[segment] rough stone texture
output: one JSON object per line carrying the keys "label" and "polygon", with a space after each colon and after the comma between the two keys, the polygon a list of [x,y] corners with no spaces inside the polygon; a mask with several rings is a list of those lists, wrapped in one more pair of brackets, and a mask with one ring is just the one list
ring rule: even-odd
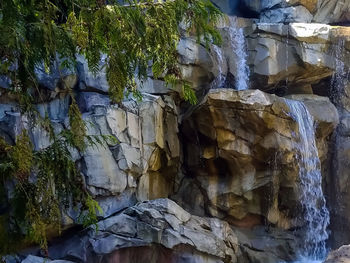
{"label": "rough stone texture", "polygon": [[[127,189],[132,190],[139,200],[146,200],[168,196],[173,191],[172,184],[179,167],[178,162],[180,156],[179,143],[177,135],[177,120],[176,109],[171,99],[167,97],[166,102],[159,96],[145,95],[143,101],[131,107],[126,104],[124,108],[113,106],[105,106],[95,105],[94,110],[84,114],[84,118],[89,124],[88,135],[114,135],[120,143],[116,145],[99,145],[89,147],[83,154],[84,172],[88,189],[96,196],[114,196],[122,193]],[[110,203],[109,207],[116,206]]]}
{"label": "rough stone texture", "polygon": [[319,0],[318,3],[317,10],[314,16],[313,20],[317,22],[328,23],[345,22],[349,22],[350,20],[350,2],[346,0],[339,0],[335,1],[335,0],[331,1],[325,0]]}
{"label": "rough stone texture", "polygon": [[239,263],[247,263],[251,262],[258,263],[269,263],[292,262],[297,258],[297,245],[298,243],[296,237],[291,233],[286,232],[279,229],[275,229],[271,228],[258,226],[250,230],[239,228],[234,228],[234,231],[238,238],[242,254],[242,256],[239,260]]}
{"label": "rough stone texture", "polygon": [[302,22],[309,23],[312,21],[313,17],[311,13],[303,6],[291,6],[293,7],[280,8],[268,10],[262,13],[260,17],[260,22],[264,23],[268,22],[269,23],[281,23]]}
{"label": "rough stone texture", "polygon": [[[296,23],[291,25],[275,24],[258,24],[253,26],[254,31],[248,35],[249,64],[251,65],[252,85],[256,88],[269,89],[278,87],[293,93],[293,90],[298,90],[302,86],[313,85],[317,85],[321,80],[331,76],[337,65],[335,55],[336,46],[339,41],[339,31],[348,32],[344,34],[348,42],[350,34],[346,29],[333,28],[329,26],[320,24],[305,24]],[[345,53],[346,58],[343,63],[348,64],[349,53]]]}
{"label": "rough stone texture", "polygon": [[51,260],[44,258],[31,255],[29,255],[20,263],[73,263],[72,261],[62,260]]}
{"label": "rough stone texture", "polygon": [[324,262],[325,263],[350,263],[350,246],[348,245],[344,245],[337,250],[330,252],[327,258]]}
{"label": "rough stone texture", "polygon": [[81,112],[87,112],[93,110],[93,107],[103,106],[107,106],[110,104],[110,100],[108,96],[109,95],[104,95],[94,92],[80,92],[78,98],[78,102]]}
{"label": "rough stone texture", "polygon": [[331,227],[332,234],[330,240],[332,247],[336,248],[350,243],[349,230],[350,232],[350,206],[349,202],[350,198],[350,194],[348,188],[350,181],[349,173],[350,169],[350,120],[349,101],[348,96],[350,89],[350,84],[346,81],[337,87],[340,88],[338,96],[335,98],[335,102],[339,111],[340,119],[340,124],[336,132],[333,137],[333,150],[332,152],[330,166],[331,173],[327,181],[327,192],[331,204],[330,208],[331,216]]}
{"label": "rough stone texture", "polygon": [[74,261],[93,262],[121,262],[126,263],[147,262],[151,263],[170,262],[208,262],[212,263],[227,262],[236,262],[239,255],[239,250],[237,237],[227,223],[214,218],[203,218],[191,215],[169,199],[156,199],[156,200],[140,203],[125,210],[121,213],[98,222],[98,231],[92,229],[82,237],[76,236],[64,243],[59,243],[49,249],[49,254],[55,259],[70,258]]}
{"label": "rough stone texture", "polygon": [[[339,42],[344,41],[344,63],[349,67],[350,55],[350,29],[346,27],[335,27],[323,24],[293,23],[289,24],[273,23],[268,19],[269,23],[254,23],[250,20],[243,19],[225,18],[217,25],[223,37],[223,43],[220,47],[210,46],[209,52],[189,38],[180,41],[179,48],[181,67],[184,78],[193,84],[196,90],[205,90],[210,86],[215,87],[215,81],[220,75],[225,76],[225,87],[234,87],[237,68],[238,57],[235,52],[234,25],[244,28],[248,63],[250,67],[250,88],[275,92],[279,89],[282,94],[307,93],[314,93],[321,81],[331,77],[337,66],[336,52]],[[165,92],[160,89],[160,93]]]}
{"label": "rough stone texture", "polygon": [[102,67],[104,66],[106,57],[104,55],[101,59],[100,65],[101,69],[95,76],[88,68],[88,65],[86,60],[83,56],[77,55],[77,71],[79,75],[79,88],[82,90],[89,90],[102,92],[107,94],[109,87],[106,77],[105,67]]}
{"label": "rough stone texture", "polygon": [[[347,2],[328,0],[291,0],[287,3],[281,0],[226,1],[214,0],[218,5],[232,12],[242,3],[261,16],[260,22],[247,19],[224,18],[217,26],[223,37],[222,47],[211,45],[208,49],[187,34],[178,45],[180,69],[184,79],[192,84],[203,103],[194,107],[180,107],[181,87],[168,88],[162,80],[153,79],[152,73],[143,83],[136,79],[137,88],[143,93],[143,101],[127,99],[118,105],[111,105],[107,95],[108,85],[104,69],[94,76],[88,69],[86,60],[79,56],[76,71],[63,71],[63,80],[55,70],[48,74],[38,67],[37,74],[46,101],[37,105],[38,111],[44,116],[47,111],[57,133],[70,126],[67,116],[70,100],[62,87],[67,86],[76,91],[78,103],[88,127],[88,135],[113,135],[119,140],[118,144],[107,142],[102,145],[92,146],[82,153],[72,149],[72,155],[78,166],[88,191],[99,203],[103,211],[99,216],[99,230],[67,234],[62,242],[54,241],[49,254],[52,259],[64,259],[79,262],[161,263],[166,262],[198,263],[202,262],[277,263],[296,260],[298,241],[290,230],[300,226],[300,207],[297,193],[298,175],[297,125],[290,115],[285,99],[256,90],[238,92],[224,89],[211,91],[206,97],[207,91],[221,75],[225,78],[225,87],[234,87],[238,59],[230,30],[233,25],[244,28],[249,64],[251,70],[250,87],[283,95],[294,94],[287,97],[303,101],[315,120],[317,145],[323,168],[331,161],[332,177],[324,171],[332,216],[333,245],[349,243],[350,194],[347,188],[349,183],[350,135],[350,86],[346,88],[336,102],[340,115],[340,124],[335,146],[331,155],[328,146],[328,138],[338,121],[338,113],[328,99],[313,94],[329,95],[331,91],[331,77],[342,59],[346,68],[350,67],[350,31],[348,27],[336,27],[323,24],[291,23],[287,25],[282,23],[315,21],[330,22],[348,21]],[[12,144],[22,129],[30,127],[26,116],[22,115],[8,92],[10,81],[0,75],[0,135]],[[29,132],[35,149],[40,150],[50,145],[48,134],[38,125]],[[78,211],[68,211],[64,218],[65,228],[74,226]],[[341,60],[335,53],[341,38],[345,40]],[[43,258],[28,256],[23,263],[42,262]],[[8,263],[21,262],[16,256]],[[45,262],[67,263],[67,261],[54,260]],[[178,202],[180,206],[168,199],[160,199],[170,197]],[[178,137],[181,120],[181,142]],[[107,58],[102,57],[101,68]],[[154,201],[135,204],[150,199]]]}
{"label": "rough stone texture", "polygon": [[[224,89],[210,90],[206,99],[183,121],[182,132],[184,139],[184,161],[188,176],[183,179],[183,183],[176,198],[185,207],[191,207],[191,211],[197,211],[201,214],[208,213],[212,216],[224,219],[235,225],[249,228],[253,226],[262,224],[264,219],[283,228],[288,229],[299,224],[297,216],[298,206],[297,186],[298,174],[298,154],[297,139],[298,130],[297,124],[291,116],[285,99],[256,90],[236,91]],[[324,140],[333,130],[338,122],[338,115],[335,108],[328,99],[316,96],[310,97],[300,97],[295,96],[294,99],[304,100],[310,112],[314,117],[317,130],[317,140],[320,147],[319,151],[320,159],[324,160],[327,154],[327,145]],[[321,108],[325,115],[317,113]]]}
{"label": "rough stone texture", "polygon": [[67,89],[67,88],[71,89],[77,84],[77,80],[78,78],[77,74],[74,70],[64,69],[59,69],[59,63],[61,63],[61,61],[57,59],[52,67],[51,66],[50,72],[46,72],[45,66],[43,65],[36,67],[35,72],[38,79],[39,84],[43,87],[47,88],[52,91],[57,91],[61,89]]}
{"label": "rough stone texture", "polygon": [[[291,0],[287,1],[283,0],[241,0],[242,4],[251,11],[255,12],[260,14],[261,22],[306,22],[329,23],[344,23],[350,21],[350,3],[346,0]],[[231,0],[227,5],[228,7],[230,2],[237,2]],[[225,12],[225,8],[221,10]],[[231,11],[226,13],[233,13]]]}
{"label": "rough stone texture", "polygon": [[[84,108],[86,112],[82,115],[88,127],[87,134],[93,136],[112,135],[120,142],[115,145],[101,144],[91,145],[82,153],[72,150],[73,159],[77,161],[89,192],[100,202],[105,216],[110,215],[124,208],[134,204],[138,200],[146,200],[163,197],[168,197],[173,191],[173,185],[179,168],[180,150],[177,123],[177,109],[171,98],[155,96],[145,94],[142,102],[126,101],[119,107],[108,104],[109,100],[102,94],[91,92],[82,92],[78,95],[85,97]],[[20,113],[18,108],[4,104],[2,113],[0,134],[12,144],[23,128],[30,128],[29,133],[32,139],[35,150],[39,150],[47,147],[51,144],[47,132],[40,126],[31,127],[27,121],[25,116]],[[38,105],[38,110],[44,114],[46,110],[52,118],[54,129],[58,133],[69,125],[67,116],[69,101],[66,97],[61,100],[57,99],[47,103]],[[69,224],[76,219],[77,213],[73,211],[67,214],[72,218],[66,220]]]}

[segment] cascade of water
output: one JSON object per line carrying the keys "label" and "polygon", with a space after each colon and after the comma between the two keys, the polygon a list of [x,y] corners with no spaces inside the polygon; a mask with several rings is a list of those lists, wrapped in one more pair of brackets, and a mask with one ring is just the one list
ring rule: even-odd
{"label": "cascade of water", "polygon": [[299,131],[298,142],[297,147],[299,151],[299,192],[299,196],[303,211],[303,220],[305,223],[305,230],[303,238],[302,251],[302,255],[310,260],[323,259],[326,255],[327,252],[325,243],[328,238],[327,227],[329,223],[329,213],[327,208],[325,199],[323,194],[322,185],[321,166],[315,140],[315,132],[312,117],[303,103],[298,101],[288,100],[286,101],[290,109],[292,118],[297,122]]}
{"label": "cascade of water", "polygon": [[231,18],[230,21],[229,33],[230,43],[232,49],[235,55],[235,66],[236,90],[245,90],[249,88],[249,67],[247,63],[247,56],[245,39],[243,29],[239,27],[235,18]]}
{"label": "cascade of water", "polygon": [[213,44],[211,47],[214,54],[217,65],[218,71],[218,75],[214,81],[212,85],[215,88],[222,88],[224,85],[226,78],[226,77],[223,73],[222,64],[223,66],[224,60],[222,50],[217,46]]}

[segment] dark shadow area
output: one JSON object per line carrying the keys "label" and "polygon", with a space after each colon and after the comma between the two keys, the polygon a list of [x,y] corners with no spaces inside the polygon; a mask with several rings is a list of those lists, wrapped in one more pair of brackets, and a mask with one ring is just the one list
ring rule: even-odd
{"label": "dark shadow area", "polygon": [[216,6],[223,12],[229,15],[242,17],[247,18],[259,18],[259,13],[253,10],[248,6],[247,6],[245,2],[241,0],[212,0],[215,6]]}

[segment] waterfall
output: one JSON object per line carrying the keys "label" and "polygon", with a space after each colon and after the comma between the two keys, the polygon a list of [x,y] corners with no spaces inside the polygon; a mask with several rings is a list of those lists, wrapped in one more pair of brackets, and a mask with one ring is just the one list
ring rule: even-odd
{"label": "waterfall", "polygon": [[304,234],[301,255],[309,260],[314,260],[323,259],[326,255],[327,252],[325,243],[328,238],[327,227],[330,220],[328,211],[322,189],[321,164],[318,155],[315,138],[315,132],[313,123],[313,119],[303,102],[290,100],[286,100],[291,112],[291,117],[298,123],[299,135],[295,135],[298,139],[297,147],[299,151],[299,181],[299,196],[302,207],[302,221],[305,222]]}
{"label": "waterfall", "polygon": [[213,53],[214,53],[217,66],[218,70],[218,75],[214,81],[213,80],[212,86],[215,88],[221,88],[223,87],[225,83],[226,77],[223,73],[223,71],[222,66],[224,62],[224,58],[222,50],[218,46],[213,44],[211,47]]}
{"label": "waterfall", "polygon": [[249,68],[247,64],[247,56],[245,39],[243,29],[239,27],[235,18],[230,17],[229,38],[231,47],[234,53],[235,57],[235,68],[236,88],[238,90],[245,90],[249,88]]}

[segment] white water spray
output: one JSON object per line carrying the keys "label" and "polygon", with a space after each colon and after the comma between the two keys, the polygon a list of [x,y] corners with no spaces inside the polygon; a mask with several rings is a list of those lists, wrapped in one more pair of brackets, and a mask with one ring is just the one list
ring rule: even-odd
{"label": "white water spray", "polygon": [[298,101],[286,100],[291,112],[291,117],[297,122],[299,131],[298,138],[297,148],[299,149],[299,196],[302,207],[302,220],[305,226],[301,255],[305,258],[302,262],[316,262],[316,260],[324,259],[327,253],[325,241],[328,239],[327,227],[329,223],[329,212],[326,206],[326,202],[323,194],[322,187],[321,164],[318,155],[315,138],[314,122],[312,117],[303,103]]}
{"label": "white water spray", "polygon": [[247,64],[247,56],[245,39],[243,29],[239,27],[235,18],[230,17],[230,21],[229,34],[231,48],[235,55],[235,61],[236,67],[235,67],[236,89],[239,90],[245,90],[249,88],[249,68]]}
{"label": "white water spray", "polygon": [[222,50],[217,46],[213,44],[211,47],[212,50],[215,57],[215,62],[217,65],[218,71],[218,75],[214,81],[212,85],[215,88],[221,88],[223,87],[225,83],[226,77],[223,73],[223,71],[222,67],[224,63],[224,58]]}

